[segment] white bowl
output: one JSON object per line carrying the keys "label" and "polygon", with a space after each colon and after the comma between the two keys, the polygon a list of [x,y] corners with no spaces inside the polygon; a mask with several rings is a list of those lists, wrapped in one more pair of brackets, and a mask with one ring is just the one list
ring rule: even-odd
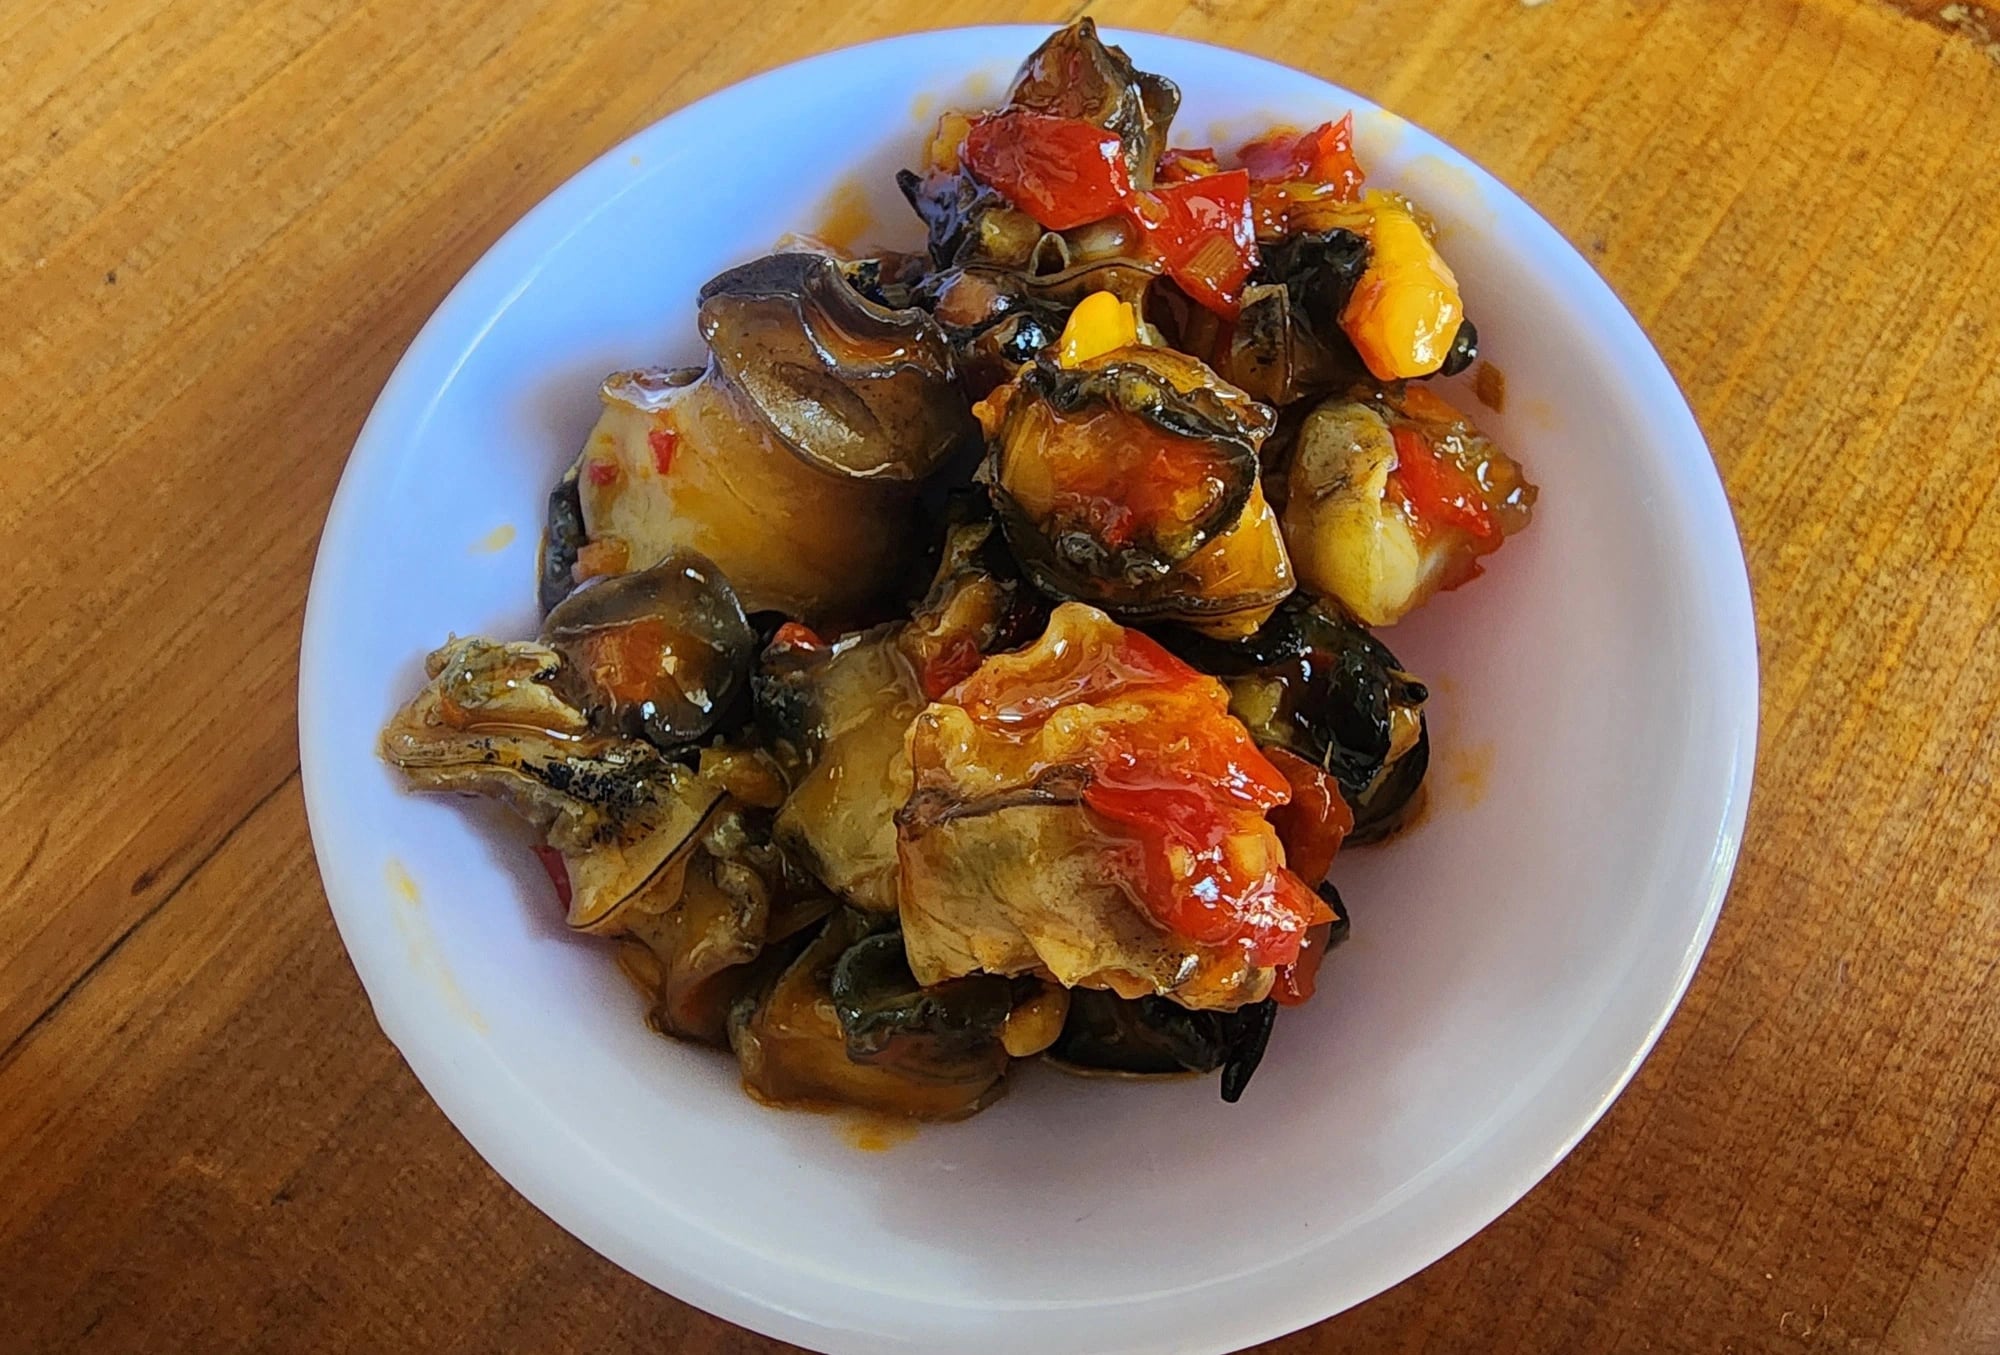
{"label": "white bowl", "polygon": [[822,56],[755,78],[682,110],[605,155],[522,219],[457,286],[402,359],[354,449],[322,539],[305,629],[300,706],[305,793],[326,893],[380,1022],[443,1109],[501,1175],[563,1226],[618,1264],[688,1301],[759,1331],[829,1352],[1223,1352],[1314,1322],[1387,1288],[1454,1248],[1519,1198],[1574,1145],[1633,1074],[1682,994],[1718,915],[1745,811],[1755,741],[1756,661],[1747,580],[1731,516],[1698,428],[1659,358],[1608,288],[1557,233],[1492,178],[1422,131],[1321,80],[1258,59],[1164,36],[1117,35],[1138,62],[1181,83],[1180,144],[1225,143],[1268,120],[1306,124],[1355,108],[1362,156],[1374,182],[1409,188],[1438,219],[1489,355],[1507,372],[1506,413],[1480,417],[1543,486],[1536,520],[1474,585],[1438,600],[1386,638],[1433,687],[1433,807],[1415,831],[1337,864],[1355,934],[1328,962],[1319,999],[1285,1016],[1245,1101],[1224,1106],[1209,1079],[1156,1085],[1074,1080],[1031,1066],[993,1110],[878,1153],[858,1152],[833,1118],[765,1109],[740,1092],[731,1059],[653,1036],[605,947],[564,935],[523,831],[490,807],[407,796],[373,754],[377,727],[420,681],[420,656],[451,632],[527,635],[535,628],[533,554],[546,491],[592,423],[598,380],[612,368],[697,357],[692,304],[701,281],[816,220],[817,203],[858,174],[892,243],[915,239],[889,177],[915,154],[927,109],[992,98],[1046,29],[990,28],[917,34]]}

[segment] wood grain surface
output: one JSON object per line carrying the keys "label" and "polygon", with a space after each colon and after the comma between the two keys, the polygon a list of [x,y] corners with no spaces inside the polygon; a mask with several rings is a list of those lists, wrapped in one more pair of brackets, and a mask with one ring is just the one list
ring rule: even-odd
{"label": "wood grain surface", "polygon": [[397,356],[457,276],[533,201],[616,140],[700,94],[810,51],[915,27],[1074,15],[1216,40],[1333,76],[1432,128],[1496,171],[1581,246],[1653,334],[1709,434],[1743,532],[1759,611],[1765,693],[1758,786],[1732,898],[1686,1003],[1630,1089],[1577,1151],[1513,1211],[1441,1263],[1371,1302],[1267,1352],[2000,1352],[2000,505],[2000,50],[1992,6],[1872,0],[1094,0],[712,4],[524,0],[348,5],[285,0],[25,0],[0,7],[0,674],[0,1351],[767,1351],[779,1348],[656,1293],[573,1242],[490,1173],[433,1107],[375,1026],[321,898],[302,813],[294,729],[296,653],[310,558],[344,455]]}

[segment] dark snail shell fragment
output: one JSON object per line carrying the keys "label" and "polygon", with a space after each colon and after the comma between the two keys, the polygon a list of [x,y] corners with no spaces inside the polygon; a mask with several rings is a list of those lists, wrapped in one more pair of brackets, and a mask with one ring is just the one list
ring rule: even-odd
{"label": "dark snail shell fragment", "polygon": [[1046,275],[982,264],[955,267],[932,275],[913,293],[944,329],[953,344],[967,388],[981,397],[1019,372],[1022,365],[1053,353],[1074,306],[1087,295],[1106,290],[1144,315],[1151,289],[1159,275],[1153,266],[1126,258],[1083,260]]}
{"label": "dark snail shell fragment", "polygon": [[602,732],[642,738],[667,751],[703,741],[744,710],[757,641],[732,588],[710,561],[691,552],[676,552],[646,570],[587,581],[554,608],[544,622],[544,640],[561,655],[578,704],[589,711]]}
{"label": "dark snail shell fragment", "polygon": [[889,310],[870,301],[853,287],[837,262],[822,254],[788,253],[767,256],[716,276],[700,292],[699,323],[721,376],[745,396],[792,451],[816,469],[850,479],[918,481],[976,434],[969,410],[956,385],[951,347],[933,320],[920,309]]}
{"label": "dark snail shell fragment", "polygon": [[1387,834],[1418,792],[1428,764],[1428,739],[1421,708],[1429,693],[1377,638],[1335,608],[1300,595],[1285,603],[1262,628],[1245,640],[1224,643],[1182,631],[1164,632],[1161,639],[1186,661],[1220,678],[1230,690],[1230,710],[1262,744],[1283,748],[1321,768],[1333,778],[1356,818],[1352,842],[1366,842]]}
{"label": "dark snail shell fragment", "polygon": [[1478,358],[1479,350],[1479,339],[1477,330],[1470,318],[1462,319],[1438,374],[1447,377],[1457,375],[1469,369]]}
{"label": "dark snail shell fragment", "polygon": [[1028,269],[1046,233],[1038,222],[1014,206],[996,190],[982,184],[963,170],[920,175],[905,168],[897,173],[897,184],[926,229],[928,254],[939,269],[975,264]]}
{"label": "dark snail shell fragment", "polygon": [[1000,1034],[1012,1007],[1012,983],[999,975],[971,975],[924,987],[910,973],[899,933],[887,932],[866,937],[849,948],[833,969],[829,992],[846,1041],[848,1057],[855,1062],[885,1068],[918,1081],[956,1083],[996,1076],[1007,1060]]}
{"label": "dark snail shell fragment", "polygon": [[1205,354],[1222,376],[1266,403],[1282,405],[1344,389],[1369,377],[1365,366],[1338,321],[1369,261],[1369,242],[1356,231],[1336,228],[1290,236],[1261,246],[1262,257],[1245,290],[1241,311],[1233,325],[1223,326],[1207,315],[1190,315],[1194,327],[1185,337],[1193,351]]}
{"label": "dark snail shell fragment", "polygon": [[1276,1018],[1276,1004],[1268,998],[1231,1012],[1191,1011],[1161,997],[1120,998],[1104,991],[1079,989],[1072,993],[1063,1031],[1048,1052],[1049,1059],[1067,1070],[1138,1077],[1174,1076],[1222,1071],[1221,1097],[1231,1103],[1239,1099],[1262,1057]]}
{"label": "dark snail shell fragment", "polygon": [[588,540],[578,486],[578,465],[572,464],[551,491],[547,501],[545,525],[538,554],[538,603],[545,614],[559,604],[575,585],[574,569],[579,553]]}

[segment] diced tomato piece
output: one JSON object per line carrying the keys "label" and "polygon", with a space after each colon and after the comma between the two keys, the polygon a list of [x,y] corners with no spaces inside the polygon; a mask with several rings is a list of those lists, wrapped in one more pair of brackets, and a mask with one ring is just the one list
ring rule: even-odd
{"label": "diced tomato piece", "polygon": [[656,468],[662,476],[669,475],[680,436],[672,428],[656,427],[648,432],[648,440]]}
{"label": "diced tomato piece", "polygon": [[650,616],[587,632],[576,643],[575,661],[593,687],[623,705],[636,706],[659,698],[661,691],[678,689],[674,656],[677,634],[664,617]]}
{"label": "diced tomato piece", "polygon": [[1420,530],[1430,533],[1449,530],[1461,532],[1483,553],[1497,548],[1503,539],[1492,512],[1471,476],[1439,456],[1427,438],[1416,428],[1401,425],[1392,430],[1399,463],[1391,474],[1391,483],[1401,494]]}
{"label": "diced tomato piece", "polygon": [[533,850],[553,885],[560,903],[566,916],[572,900],[572,888],[565,859],[560,851],[551,846],[536,846]]}
{"label": "diced tomato piece", "polygon": [[1297,958],[1291,963],[1278,966],[1271,996],[1280,1006],[1298,1006],[1309,1000],[1316,991],[1317,975],[1325,957],[1331,934],[1331,924],[1322,923],[1309,928],[1303,940]]}
{"label": "diced tomato piece", "polygon": [[1272,836],[1258,813],[1225,810],[1197,791],[1154,786],[1127,788],[1109,784],[1101,777],[1085,788],[1084,804],[1116,825],[1138,845],[1145,903],[1158,921],[1174,933],[1207,945],[1241,944],[1253,965],[1294,963],[1308,929],[1317,922],[1325,905],[1291,870],[1267,861],[1240,861],[1245,845],[1264,845]]}
{"label": "diced tomato piece", "polygon": [[608,487],[619,480],[621,472],[617,462],[610,460],[592,459],[585,464],[585,478],[593,485],[600,487]]}
{"label": "diced tomato piece", "polygon": [[1300,135],[1276,130],[1245,145],[1238,153],[1238,159],[1253,181],[1260,183],[1303,181],[1334,185],[1343,199],[1355,200],[1366,178],[1354,155],[1352,145],[1352,113],[1337,121],[1325,123]]}
{"label": "diced tomato piece", "polygon": [[1282,748],[1265,748],[1265,757],[1288,781],[1291,793],[1288,803],[1271,810],[1268,817],[1286,851],[1287,866],[1310,884],[1324,880],[1345,837],[1353,830],[1352,811],[1329,776],[1318,766]]}
{"label": "diced tomato piece", "polygon": [[1172,278],[1200,305],[1232,319],[1240,307],[1243,289],[1257,258],[1254,227],[1250,209],[1250,178],[1243,170],[1233,170],[1165,185],[1135,201],[1133,213]]}
{"label": "diced tomato piece", "polygon": [[1067,230],[1117,214],[1132,196],[1120,137],[1082,119],[1053,117],[1023,109],[1010,109],[975,120],[964,138],[963,163],[979,181],[995,189],[1049,230]]}
{"label": "diced tomato piece", "polygon": [[1237,153],[1237,159],[1253,180],[1259,183],[1279,182],[1304,178],[1304,167],[1297,154],[1297,137],[1286,131],[1277,128],[1243,145]]}
{"label": "diced tomato piece", "polygon": [[948,638],[937,652],[924,662],[919,678],[920,685],[927,700],[936,701],[977,669],[984,656],[970,636],[959,634]]}
{"label": "diced tomato piece", "polygon": [[786,621],[780,625],[773,635],[771,646],[810,649],[824,648],[824,642],[818,634],[799,621]]}

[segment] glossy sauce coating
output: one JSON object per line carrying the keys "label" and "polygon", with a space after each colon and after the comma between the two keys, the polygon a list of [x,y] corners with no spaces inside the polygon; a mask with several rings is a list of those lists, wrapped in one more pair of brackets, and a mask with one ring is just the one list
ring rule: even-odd
{"label": "glossy sauce coating", "polygon": [[998,736],[976,754],[1001,780],[1032,784],[1053,766],[1080,763],[1088,773],[1080,795],[1106,837],[1110,863],[1154,920],[1172,932],[1204,944],[1239,944],[1256,965],[1284,964],[1296,958],[1307,928],[1323,919],[1324,906],[1285,864],[1284,848],[1264,815],[1291,799],[1291,785],[1227,711],[1226,690],[1138,632],[1119,627],[1094,610],[1071,603],[1059,609],[1043,642],[1021,653],[993,657],[952,693],[981,731]]}

